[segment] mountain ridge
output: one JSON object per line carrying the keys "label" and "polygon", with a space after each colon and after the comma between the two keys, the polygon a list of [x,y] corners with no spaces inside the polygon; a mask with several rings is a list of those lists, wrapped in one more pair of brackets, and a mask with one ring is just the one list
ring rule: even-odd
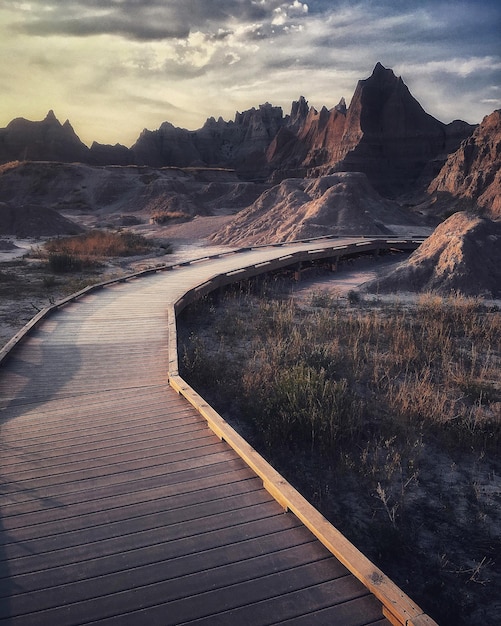
{"label": "mountain ridge", "polygon": [[233,168],[243,179],[279,182],[283,178],[325,175],[340,171],[363,171],[377,190],[387,196],[397,195],[417,183],[424,172],[436,173],[427,167],[430,161],[439,160],[437,171],[450,153],[457,149],[461,141],[471,135],[475,127],[459,120],[448,126],[429,115],[411,94],[402,79],[377,62],[371,76],[359,81],[349,107],[343,99],[332,109],[322,108],[318,111],[309,105],[303,96],[292,103],[290,114],[284,115],[282,108],[266,103],[242,112],[237,112],[233,121],[210,117],[200,129],[192,131],[177,127],[166,121],[156,130],[144,129],[130,149],[120,144],[111,146],[93,142],[90,149],[81,142],[68,121],[61,125],[51,110],[42,122],[32,122],[18,118],[0,131],[0,163],[16,160],[48,160],[86,163],[96,165],[146,165],[154,167],[196,167],[200,166]]}

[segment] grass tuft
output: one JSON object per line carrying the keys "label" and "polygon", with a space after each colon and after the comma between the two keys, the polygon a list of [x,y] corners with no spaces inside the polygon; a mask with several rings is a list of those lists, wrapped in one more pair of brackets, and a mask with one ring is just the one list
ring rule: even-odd
{"label": "grass tuft", "polygon": [[[477,299],[460,296],[445,298],[425,293],[415,304],[358,302],[354,296],[345,300],[317,291],[303,308],[272,286],[260,283],[259,290],[232,290],[216,301],[209,298],[186,309],[179,320],[181,373],[216,409],[245,434],[266,457],[356,544],[443,625],[467,623],[478,607],[492,614],[494,583],[473,585],[477,580],[501,581],[491,557],[501,540],[495,498],[501,467],[497,459],[501,440],[501,314]],[[460,608],[452,618],[445,597]],[[454,561],[458,567],[443,566]],[[431,588],[442,592],[430,595]]]}

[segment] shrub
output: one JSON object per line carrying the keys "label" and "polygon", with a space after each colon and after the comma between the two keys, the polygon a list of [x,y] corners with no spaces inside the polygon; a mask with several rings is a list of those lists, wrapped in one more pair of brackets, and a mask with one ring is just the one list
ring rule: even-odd
{"label": "shrub", "polygon": [[150,218],[150,222],[161,225],[168,223],[172,221],[188,221],[192,219],[191,215],[183,211],[177,210],[179,211],[174,210],[172,211],[158,211],[151,214]]}
{"label": "shrub", "polygon": [[62,273],[81,270],[83,265],[82,261],[77,257],[68,253],[63,252],[59,253],[55,252],[51,252],[48,257],[49,268],[56,273]]}
{"label": "shrub", "polygon": [[76,257],[92,257],[96,258],[114,256],[130,256],[144,253],[151,249],[153,244],[141,235],[126,231],[110,232],[99,230],[93,230],[83,234],[71,237],[58,238],[48,241],[45,245],[45,251],[50,254],[64,254]]}

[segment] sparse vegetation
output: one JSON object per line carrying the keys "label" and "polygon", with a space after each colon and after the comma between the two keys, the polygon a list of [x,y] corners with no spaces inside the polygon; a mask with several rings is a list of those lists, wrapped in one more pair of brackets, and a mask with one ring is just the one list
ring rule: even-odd
{"label": "sparse vegetation", "polygon": [[159,225],[166,224],[176,221],[187,221],[192,219],[191,215],[183,211],[179,210],[159,210],[151,214],[150,219],[151,222]]}
{"label": "sparse vegetation", "polygon": [[34,248],[25,257],[2,262],[0,272],[0,345],[4,344],[26,323],[33,317],[34,312],[55,303],[60,299],[91,285],[131,273],[136,269],[136,260],[130,256],[147,253],[152,262],[158,257],[172,252],[172,246],[167,242],[148,240],[141,236],[123,231],[107,232],[92,230],[86,236],[70,237],[59,237],[48,242],[47,247],[41,245]]}
{"label": "sparse vegetation", "polygon": [[59,237],[48,241],[38,252],[41,259],[46,259],[50,270],[56,273],[74,272],[98,267],[104,259],[112,257],[124,257],[144,254],[152,250],[155,244],[141,235],[126,231],[114,231],[92,230],[83,234],[69,237]]}
{"label": "sparse vegetation", "polygon": [[501,385],[499,381],[501,358],[501,314],[478,299],[459,297],[443,298],[425,293],[414,305],[363,301],[357,291],[345,298],[315,292],[307,305],[299,306],[280,289],[274,294],[266,287],[266,297],[246,291],[232,292],[219,303],[208,300],[191,306],[182,316],[180,354],[182,373],[228,420],[234,422],[289,480],[441,624],[482,624],[492,609],[493,590],[501,577],[495,558],[501,547],[498,499],[500,466],[497,457],[501,435]]}

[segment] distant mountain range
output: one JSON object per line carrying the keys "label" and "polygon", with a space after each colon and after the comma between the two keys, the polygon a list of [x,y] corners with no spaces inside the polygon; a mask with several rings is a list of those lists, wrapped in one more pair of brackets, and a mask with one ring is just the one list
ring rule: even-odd
{"label": "distant mountain range", "polygon": [[15,161],[42,161],[77,162],[95,165],[146,165],[154,167],[218,167],[235,169],[240,178],[278,183],[288,177],[310,178],[345,171],[365,173],[374,187],[385,196],[396,196],[418,187],[425,188],[438,173],[450,154],[458,149],[462,141],[471,136],[476,127],[460,120],[445,125],[425,112],[401,79],[378,63],[369,78],[359,81],[348,108],[343,100],[330,110],[324,107],[319,111],[309,106],[303,97],[292,104],[290,115],[284,115],[282,109],[267,103],[235,115],[234,121],[209,118],[200,130],[189,131],[164,122],[157,131],[144,130],[131,148],[119,144],[112,146],[94,142],[90,148],[80,141],[68,120],[62,125],[51,110],[40,123],[17,118],[0,131],[0,163]]}

